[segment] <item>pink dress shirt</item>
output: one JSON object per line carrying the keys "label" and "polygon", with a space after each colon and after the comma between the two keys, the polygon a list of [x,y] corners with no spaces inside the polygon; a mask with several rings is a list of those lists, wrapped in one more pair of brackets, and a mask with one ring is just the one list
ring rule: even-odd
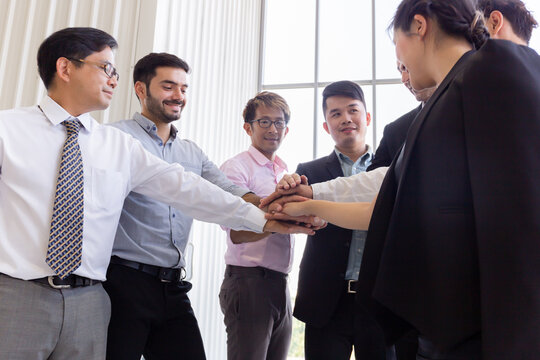
{"label": "pink dress shirt", "polygon": [[[243,152],[228,160],[221,167],[222,172],[235,184],[248,189],[260,197],[268,196],[273,192],[277,183],[287,171],[287,165],[276,155],[272,161],[251,145],[248,151]],[[291,235],[273,234],[263,239],[251,243],[233,244],[230,238],[230,229],[225,229],[227,233],[227,250],[225,254],[225,264],[249,267],[259,266],[284,273],[289,273],[292,265],[294,240]]]}

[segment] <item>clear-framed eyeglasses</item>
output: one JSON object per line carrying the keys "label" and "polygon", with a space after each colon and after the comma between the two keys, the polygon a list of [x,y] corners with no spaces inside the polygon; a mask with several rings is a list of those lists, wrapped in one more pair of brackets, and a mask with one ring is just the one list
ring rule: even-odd
{"label": "clear-framed eyeglasses", "polygon": [[287,125],[287,122],[284,120],[278,120],[274,121],[267,119],[257,119],[255,120],[251,120],[250,123],[253,124],[254,122],[258,122],[259,126],[262,128],[267,128],[271,127],[272,123],[274,125],[276,129],[280,130],[284,129]]}
{"label": "clear-framed eyeglasses", "polygon": [[109,62],[103,63],[81,59],[67,58],[68,60],[73,61],[79,62],[84,64],[88,64],[96,66],[102,69],[109,78],[116,77],[116,80],[119,81],[119,75],[115,67],[110,63]]}

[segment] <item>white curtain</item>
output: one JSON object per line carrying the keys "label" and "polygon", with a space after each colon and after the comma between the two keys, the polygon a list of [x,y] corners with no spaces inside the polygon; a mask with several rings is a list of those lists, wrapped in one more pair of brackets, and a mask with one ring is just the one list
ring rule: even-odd
{"label": "white curtain", "polygon": [[[241,114],[245,103],[257,92],[261,0],[163,0],[158,3],[154,44],[154,52],[163,51],[173,53],[187,61],[192,70],[189,80],[188,104],[178,124],[181,136],[195,141],[218,166],[232,156],[247,149],[250,142],[242,127],[243,121]],[[200,325],[208,359],[226,359],[226,337],[219,305],[218,294],[224,272],[225,233],[217,225],[195,222],[192,232],[193,253],[191,257],[193,290],[189,293]]]}
{"label": "white curtain", "polygon": [[[192,68],[187,107],[178,124],[181,136],[195,141],[217,165],[241,151],[246,150],[250,140],[243,130],[241,113],[244,105],[257,91],[258,74],[260,19],[262,0],[0,0],[0,109],[34,105],[44,96],[45,90],[37,73],[36,56],[40,43],[54,31],[70,26],[88,26],[100,28],[114,36],[120,45],[116,55],[116,66],[120,74],[120,82],[109,110],[92,114],[102,123],[114,122],[129,117],[140,108],[132,89],[132,69],[137,59],[152,51],[173,53],[187,61]],[[196,222],[192,231],[192,245],[189,258],[192,268],[193,289],[190,294],[201,329],[208,359],[226,359],[226,338],[217,296],[224,269],[225,234],[218,226]]]}

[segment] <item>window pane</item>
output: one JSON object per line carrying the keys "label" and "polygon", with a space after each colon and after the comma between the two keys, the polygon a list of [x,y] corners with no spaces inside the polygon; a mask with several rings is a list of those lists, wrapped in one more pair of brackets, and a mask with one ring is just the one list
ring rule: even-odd
{"label": "window pane", "polygon": [[272,0],[267,2],[264,59],[264,67],[263,84],[302,83],[314,81],[315,28],[315,1],[309,0]]}
{"label": "window pane", "polygon": [[375,24],[376,46],[376,68],[377,78],[400,78],[399,74],[396,69],[396,59],[394,46],[392,38],[393,35],[391,31],[387,33],[387,29],[391,21],[400,2],[400,0],[377,0],[375,4]]}
{"label": "window pane", "polygon": [[[319,104],[317,107],[318,111],[317,128],[317,158],[324,156],[328,156],[334,148],[335,144],[331,136],[324,130],[323,125],[325,120],[322,108],[322,91],[325,89],[321,87],[319,90]],[[373,106],[372,87],[371,85],[363,85],[361,87],[364,93],[367,108],[367,112],[372,113]],[[373,147],[373,134],[372,125],[369,125],[366,137],[366,143]]]}
{"label": "window pane", "polygon": [[313,89],[286,89],[284,90],[271,90],[282,96],[287,102],[291,111],[291,118],[288,125],[289,131],[277,153],[287,164],[290,172],[295,172],[298,163],[312,160],[313,148]]}
{"label": "window pane", "polygon": [[383,134],[383,131],[385,126],[413,109],[420,104],[403,84],[392,84],[390,85],[383,85],[377,86],[377,117],[376,121],[377,141],[377,146]]}
{"label": "window pane", "polygon": [[339,80],[357,80],[370,79],[372,75],[371,1],[345,0],[320,0],[320,25],[319,72],[319,80],[323,82]]}

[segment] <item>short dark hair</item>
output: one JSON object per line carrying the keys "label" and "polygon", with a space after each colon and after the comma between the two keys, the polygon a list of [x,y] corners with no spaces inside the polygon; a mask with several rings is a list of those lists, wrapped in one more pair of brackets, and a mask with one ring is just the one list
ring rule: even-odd
{"label": "short dark hair", "polygon": [[483,12],[485,18],[489,17],[493,11],[500,11],[506,20],[510,23],[515,34],[529,44],[533,29],[539,25],[523,2],[519,0],[480,0],[478,4],[478,9]]}
{"label": "short dark hair", "polygon": [[147,88],[148,88],[152,79],[156,76],[156,69],[159,67],[167,67],[180,68],[189,74],[190,68],[186,62],[175,55],[163,52],[161,53],[150,53],[139,60],[134,67],[133,76],[133,80],[134,84],[138,81],[144,82]]}
{"label": "short dark hair", "polygon": [[[64,57],[74,59],[83,59],[95,52],[99,52],[103,50],[107,47],[114,49],[118,47],[117,41],[109,34],[99,29],[87,27],[72,27],[59,30],[52,34],[43,41],[38,50],[37,57],[37,61],[39,74],[46,88],[49,89],[56,73],[56,63],[59,57]],[[74,66],[81,66],[83,65],[74,61]]]}
{"label": "short dark hair", "polygon": [[243,111],[243,117],[245,123],[255,120],[255,115],[256,111],[259,106],[264,106],[270,108],[274,108],[282,111],[284,115],[284,119],[287,124],[290,119],[290,110],[288,105],[284,98],[277,94],[272,92],[264,91],[259,93],[253,98],[248,101]]}
{"label": "short dark hair", "polygon": [[448,35],[460,37],[465,39],[478,50],[489,38],[489,33],[485,27],[483,19],[476,10],[476,4],[475,0],[403,0],[398,7],[390,26],[394,30],[399,29],[408,34],[414,15],[418,14],[436,21],[442,31]]}
{"label": "short dark hair", "polygon": [[326,115],[327,106],[326,102],[329,97],[338,96],[342,96],[358,100],[360,100],[366,109],[366,105],[363,91],[359,85],[351,81],[343,80],[345,81],[340,81],[334,82],[325,87],[322,94],[323,97],[322,100],[323,113],[325,117]]}

